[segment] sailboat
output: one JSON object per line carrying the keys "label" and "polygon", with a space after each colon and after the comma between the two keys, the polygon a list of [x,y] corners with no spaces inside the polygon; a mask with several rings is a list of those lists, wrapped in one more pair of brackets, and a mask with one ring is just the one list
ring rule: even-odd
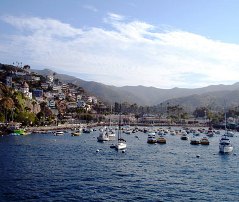
{"label": "sailboat", "polygon": [[114,130],[113,129],[111,125],[111,119],[112,109],[112,105],[111,107],[111,111],[109,123],[109,129],[108,134],[109,140],[112,140],[110,141],[115,140],[116,135]]}
{"label": "sailboat", "polygon": [[226,112],[225,113],[225,134],[223,135],[222,136],[219,142],[219,152],[222,153],[231,153],[233,150],[233,145],[232,145],[230,140],[227,134],[228,134],[227,127]]}
{"label": "sailboat", "polygon": [[117,142],[115,146],[115,149],[118,150],[122,150],[126,149],[127,146],[126,141],[127,140],[124,140],[121,136],[121,131],[122,133],[121,128],[121,112],[119,118],[119,122],[118,137]]}

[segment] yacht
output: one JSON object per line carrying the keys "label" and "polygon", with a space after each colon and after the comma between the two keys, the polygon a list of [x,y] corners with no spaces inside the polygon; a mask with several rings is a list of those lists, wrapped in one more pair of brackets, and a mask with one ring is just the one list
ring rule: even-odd
{"label": "yacht", "polygon": [[110,141],[114,141],[116,139],[116,135],[114,130],[113,129],[109,129],[108,134],[108,135]]}
{"label": "yacht", "polygon": [[222,153],[231,153],[233,151],[233,147],[230,140],[226,134],[222,136],[219,143],[219,152]]}
{"label": "yacht", "polygon": [[222,153],[231,153],[233,151],[233,147],[230,140],[228,136],[227,124],[226,111],[225,114],[225,131],[224,135],[222,135],[220,140],[219,143],[219,152]]}
{"label": "yacht", "polygon": [[108,131],[109,130],[105,129],[104,130],[100,132],[98,138],[97,136],[97,141],[100,142],[109,141],[109,138]]}
{"label": "yacht", "polygon": [[149,132],[148,135],[147,143],[152,144],[157,143],[157,140],[155,136],[155,132]]}

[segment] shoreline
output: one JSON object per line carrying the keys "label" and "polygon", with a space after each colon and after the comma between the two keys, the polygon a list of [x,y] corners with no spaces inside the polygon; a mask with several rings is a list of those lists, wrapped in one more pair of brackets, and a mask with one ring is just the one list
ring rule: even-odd
{"label": "shoreline", "polygon": [[[31,133],[37,133],[49,131],[66,130],[78,128],[85,128],[90,127],[88,128],[97,127],[101,127],[108,126],[107,124],[99,123],[84,124],[86,123],[82,124],[66,124],[55,126],[39,126],[27,127],[25,128],[26,132]],[[154,124],[156,125],[148,124],[132,124],[131,127],[137,127],[135,126],[144,127],[209,127],[207,126],[197,125],[189,124],[191,125],[186,125],[166,124]],[[112,126],[119,126],[116,124],[112,124]],[[124,124],[124,126],[129,126],[126,124]]]}

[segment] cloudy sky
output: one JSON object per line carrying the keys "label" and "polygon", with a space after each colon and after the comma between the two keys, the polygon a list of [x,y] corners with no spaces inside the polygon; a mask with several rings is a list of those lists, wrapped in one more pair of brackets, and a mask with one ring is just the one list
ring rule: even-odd
{"label": "cloudy sky", "polygon": [[30,65],[32,69],[51,69],[59,73],[65,73],[89,81],[96,81],[109,85],[122,86],[129,85],[133,86],[140,85],[162,88],[195,88],[218,84],[232,84],[239,81],[239,0],[202,0],[198,1],[188,0],[53,0],[42,0],[38,1],[30,0],[1,0],[0,5],[0,63],[11,64],[18,62]]}

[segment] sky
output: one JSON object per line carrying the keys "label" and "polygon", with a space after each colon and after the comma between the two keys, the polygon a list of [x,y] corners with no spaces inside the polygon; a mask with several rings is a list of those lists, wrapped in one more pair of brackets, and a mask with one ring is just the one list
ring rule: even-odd
{"label": "sky", "polygon": [[107,85],[122,86],[136,86],[140,85],[168,89],[177,87],[182,88],[196,88],[221,84],[229,85],[239,81],[239,0],[233,0],[49,0],[36,1],[32,0],[0,0],[0,63],[7,64],[19,63],[31,65],[31,69],[50,69],[56,72],[70,75],[88,81],[96,81]]}

